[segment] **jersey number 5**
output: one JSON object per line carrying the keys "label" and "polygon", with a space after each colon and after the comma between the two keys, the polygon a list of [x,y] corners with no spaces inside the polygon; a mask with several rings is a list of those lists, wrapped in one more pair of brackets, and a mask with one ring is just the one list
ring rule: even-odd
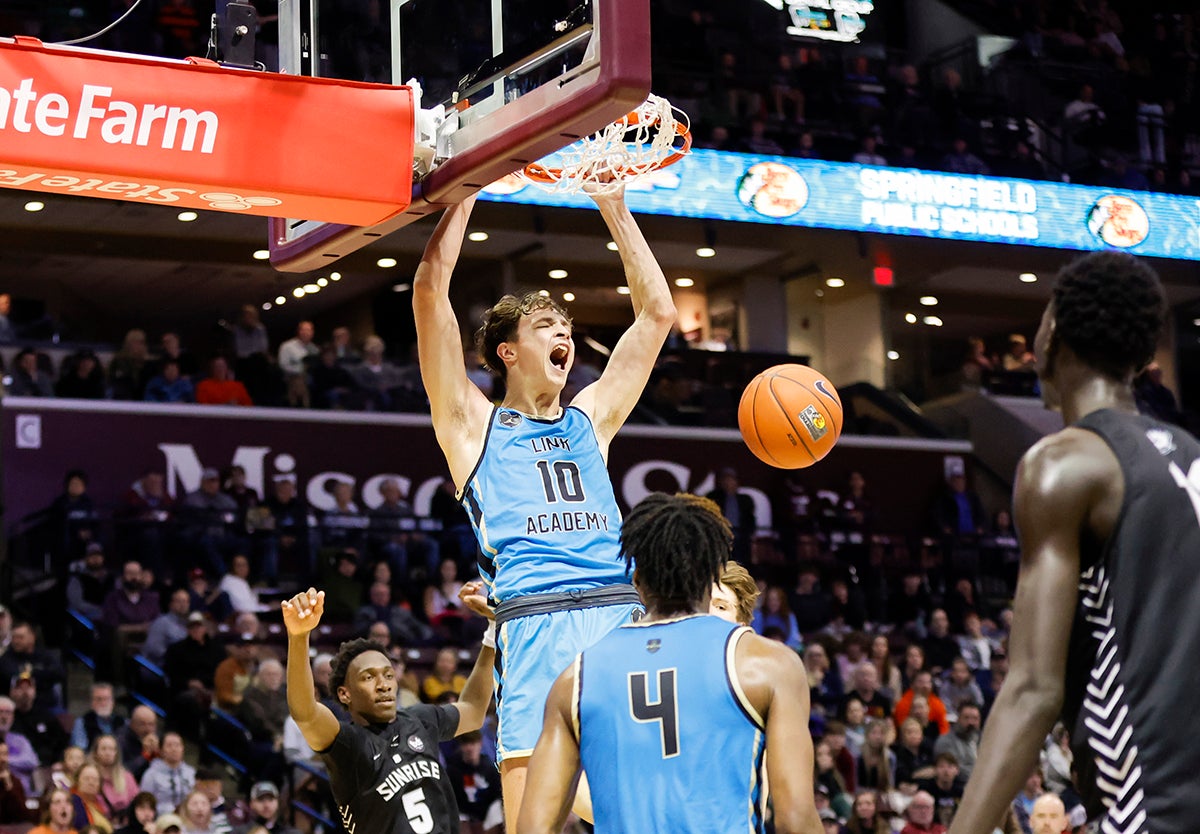
{"label": "jersey number 5", "polygon": [[433,831],[434,825],[433,818],[426,802],[422,788],[417,788],[402,794],[403,808],[411,828],[415,834],[428,834]]}
{"label": "jersey number 5", "polygon": [[671,758],[679,755],[680,750],[676,680],[676,670],[672,668],[657,671],[658,700],[651,702],[649,694],[649,675],[645,672],[629,672],[629,686],[630,708],[633,719],[640,723],[658,722],[660,726],[662,758]]}
{"label": "jersey number 5", "polygon": [[576,503],[585,501],[585,496],[582,481],[578,465],[572,461],[557,461],[552,464],[545,460],[539,460],[536,465],[541,477],[547,503],[555,503],[559,500]]}

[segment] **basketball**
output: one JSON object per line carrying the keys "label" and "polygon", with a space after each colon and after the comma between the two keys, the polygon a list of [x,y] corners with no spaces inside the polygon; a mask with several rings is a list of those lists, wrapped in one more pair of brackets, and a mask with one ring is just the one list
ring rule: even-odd
{"label": "basketball", "polygon": [[766,464],[784,469],[796,469],[811,466],[826,456],[840,437],[843,423],[843,408],[835,388],[820,372],[804,365],[786,364],[772,367],[757,375],[745,389],[739,403],[738,422],[743,439],[752,453]]}

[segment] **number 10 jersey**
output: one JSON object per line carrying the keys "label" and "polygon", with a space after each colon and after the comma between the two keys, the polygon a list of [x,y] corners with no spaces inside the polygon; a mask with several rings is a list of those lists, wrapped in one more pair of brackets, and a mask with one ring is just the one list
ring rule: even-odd
{"label": "number 10 jersey", "polygon": [[492,413],[481,456],[461,496],[480,546],[480,571],[495,603],[528,594],[592,589],[630,581],[619,548],[620,512],[590,418],[578,408],[568,406],[557,419],[538,419],[510,409],[496,407]]}

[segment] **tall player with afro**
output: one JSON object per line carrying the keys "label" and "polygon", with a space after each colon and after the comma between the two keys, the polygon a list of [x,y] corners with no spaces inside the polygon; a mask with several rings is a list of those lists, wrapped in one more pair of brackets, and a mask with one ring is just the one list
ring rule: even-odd
{"label": "tall player with afro", "polygon": [[1013,504],[1023,552],[1009,649],[1010,671],[989,718],[976,765],[951,830],[955,834],[991,831],[1034,764],[1046,735],[1060,715],[1070,732],[1078,788],[1095,831],[1167,834],[1194,832],[1200,815],[1200,744],[1200,712],[1194,707],[1200,680],[1200,571],[1200,442],[1180,428],[1137,414],[1131,380],[1153,359],[1165,318],[1164,293],[1156,275],[1144,262],[1124,253],[1107,252],[1088,255],[1062,269],[1034,343],[1046,404],[1061,409],[1066,427],[1036,444],[1022,459],[1017,475]]}

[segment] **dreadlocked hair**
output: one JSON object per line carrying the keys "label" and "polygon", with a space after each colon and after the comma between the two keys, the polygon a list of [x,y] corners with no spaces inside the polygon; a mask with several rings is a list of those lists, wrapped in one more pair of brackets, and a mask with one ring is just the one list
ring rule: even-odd
{"label": "dreadlocked hair", "polygon": [[733,536],[730,524],[713,501],[695,495],[682,493],[673,496],[656,492],[644,499],[623,520],[621,534],[621,542],[628,569],[636,563],[639,591],[662,613],[694,610],[711,591],[712,585],[720,580],[723,569],[731,554]]}
{"label": "dreadlocked hair", "polygon": [[1145,262],[1126,253],[1114,252],[1098,252],[1076,259],[1060,271],[1053,292],[1053,308],[1056,337],[1092,368],[1113,379],[1123,380],[1145,368],[1154,356],[1165,320],[1165,303],[1163,290],[1157,274]]}
{"label": "dreadlocked hair", "polygon": [[348,668],[355,658],[368,651],[377,651],[386,656],[387,652],[386,648],[378,642],[364,638],[358,638],[341,643],[338,652],[331,665],[330,687],[335,696],[338,689],[345,684]]}

